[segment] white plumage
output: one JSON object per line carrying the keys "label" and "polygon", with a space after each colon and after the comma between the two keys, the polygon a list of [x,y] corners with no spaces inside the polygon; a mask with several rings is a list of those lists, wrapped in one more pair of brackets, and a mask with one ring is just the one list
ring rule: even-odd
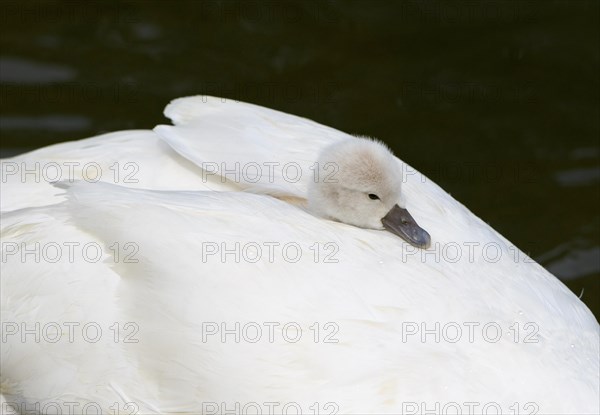
{"label": "white plumage", "polygon": [[[128,413],[218,413],[230,410],[249,413],[300,409],[305,413],[420,413],[425,409],[474,408],[475,413],[500,407],[503,413],[588,414],[599,413],[599,325],[590,311],[563,284],[427,178],[401,163],[403,204],[431,235],[431,248],[420,251],[389,232],[360,228],[311,215],[303,203],[320,151],[331,143],[355,138],[311,121],[257,106],[211,97],[192,97],[175,100],[164,112],[175,124],[150,131],[125,131],[45,148],[3,161],[1,310],[2,316],[1,393],[7,402],[30,408],[53,403]],[[45,179],[42,168],[59,166],[61,183],[55,186]],[[102,174],[98,182],[92,183],[85,163],[96,163]],[[283,169],[294,162],[302,174],[296,182]],[[257,181],[252,169],[240,170],[253,163],[265,167]],[[82,252],[85,245],[101,248],[101,259],[94,261],[94,252]],[[20,173],[39,162],[40,177]],[[239,177],[226,171],[239,162]],[[53,262],[52,250],[58,246],[61,255]],[[54,344],[56,326],[63,332]],[[263,336],[254,343],[258,326]]]}

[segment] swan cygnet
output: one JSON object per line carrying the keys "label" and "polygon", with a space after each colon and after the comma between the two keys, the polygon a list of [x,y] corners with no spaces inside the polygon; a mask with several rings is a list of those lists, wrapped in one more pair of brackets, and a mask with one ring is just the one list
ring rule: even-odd
{"label": "swan cygnet", "polygon": [[317,164],[319,172],[308,186],[308,204],[311,211],[320,216],[359,227],[369,229],[388,230],[414,246],[426,249],[430,244],[430,234],[420,227],[403,205],[401,196],[402,173],[400,164],[385,144],[363,137],[357,137],[354,139],[337,142],[325,148],[320,155]]}

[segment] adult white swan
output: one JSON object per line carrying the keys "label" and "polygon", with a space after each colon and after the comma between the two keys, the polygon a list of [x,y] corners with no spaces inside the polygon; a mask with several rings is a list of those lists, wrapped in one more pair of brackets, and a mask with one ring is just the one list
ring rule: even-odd
{"label": "adult white swan", "polygon": [[210,97],[176,99],[165,111],[175,126],[159,126],[153,131],[125,131],[53,146],[3,161],[2,166],[1,391],[3,411],[51,413],[217,413],[517,413],[578,414],[599,412],[599,325],[587,307],[559,281],[425,177],[391,156],[382,145],[356,138],[305,119],[248,104]]}

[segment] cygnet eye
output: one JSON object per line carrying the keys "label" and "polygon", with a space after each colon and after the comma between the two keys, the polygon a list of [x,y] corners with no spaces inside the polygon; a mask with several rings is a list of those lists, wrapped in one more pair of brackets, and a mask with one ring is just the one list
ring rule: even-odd
{"label": "cygnet eye", "polygon": [[370,199],[375,200],[379,200],[379,197],[377,195],[373,194],[370,194],[368,195]]}

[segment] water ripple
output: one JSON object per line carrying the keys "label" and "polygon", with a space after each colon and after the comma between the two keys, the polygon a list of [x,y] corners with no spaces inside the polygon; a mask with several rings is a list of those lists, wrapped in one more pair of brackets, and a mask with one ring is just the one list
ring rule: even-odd
{"label": "water ripple", "polygon": [[39,84],[44,83],[65,82],[74,79],[76,75],[76,71],[68,66],[39,62],[13,57],[2,57],[0,60],[0,82],[3,83],[15,82],[24,84],[33,83]]}

